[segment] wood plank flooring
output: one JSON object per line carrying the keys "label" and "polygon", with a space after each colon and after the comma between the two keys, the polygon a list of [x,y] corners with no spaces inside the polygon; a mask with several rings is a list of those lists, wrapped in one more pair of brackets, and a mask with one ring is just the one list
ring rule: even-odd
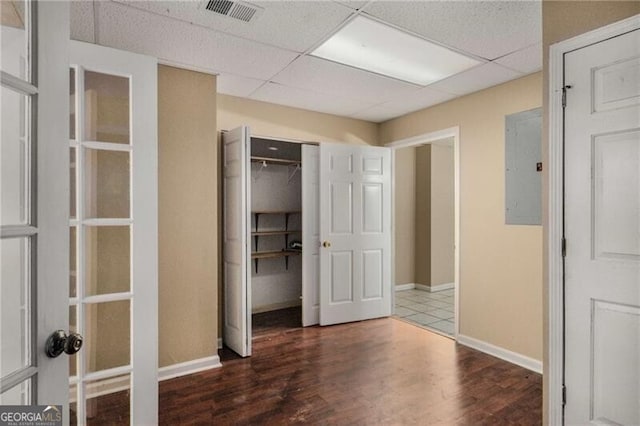
{"label": "wood plank flooring", "polygon": [[253,339],[256,339],[275,334],[283,333],[294,330],[302,327],[301,307],[292,307],[252,315],[252,329]]}
{"label": "wood plank flooring", "polygon": [[242,359],[226,349],[220,352],[224,367],[160,383],[160,424],[165,425],[188,424],[226,425],[237,424],[278,425],[300,423],[318,424],[409,425],[541,425],[542,379],[540,375],[460,345],[449,339],[393,318],[381,319],[328,327],[300,328],[253,339],[253,357]]}

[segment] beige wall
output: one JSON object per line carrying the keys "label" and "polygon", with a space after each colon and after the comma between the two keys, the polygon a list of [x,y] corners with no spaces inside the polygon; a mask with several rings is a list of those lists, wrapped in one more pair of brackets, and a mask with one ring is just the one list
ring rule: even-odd
{"label": "beige wall", "polygon": [[395,285],[415,283],[414,265],[415,241],[415,197],[416,177],[415,162],[416,150],[413,146],[395,150],[394,176],[395,222]]}
{"label": "beige wall", "polygon": [[[544,0],[542,6],[543,40],[543,161],[548,164],[548,105],[549,73],[548,61],[550,45],[589,31],[640,13],[640,1],[552,1]],[[545,238],[544,245],[544,257],[545,261],[544,270],[545,283],[544,290],[544,315],[543,315],[545,335],[544,366],[548,365],[547,341],[548,317],[547,267],[546,263],[548,242]],[[546,226],[548,222],[547,212],[548,208],[548,176],[545,170],[543,177],[543,222]],[[547,381],[544,385],[544,413],[547,413]]]}
{"label": "beige wall", "polygon": [[217,174],[216,78],[210,75],[160,65],[158,70],[159,178],[159,364],[164,366],[217,354],[218,225]]}
{"label": "beige wall", "polygon": [[466,96],[383,123],[380,127],[380,141],[384,143],[460,125],[460,155],[461,225],[460,260],[461,264],[460,287],[460,333],[539,360],[542,360],[542,228],[538,226],[505,226],[504,219],[504,115],[539,107],[542,103],[542,77],[540,72],[532,75]]}
{"label": "beige wall", "polygon": [[431,145],[424,145],[416,148],[416,162],[415,166],[416,170],[415,197],[415,219],[414,223],[415,235],[415,283],[428,286],[431,280]]}
{"label": "beige wall", "polygon": [[359,120],[283,106],[231,96],[218,94],[218,130],[230,130],[241,125],[250,125],[252,135],[285,138],[310,142],[332,142],[377,145],[378,141],[377,124]]}
{"label": "beige wall", "polygon": [[449,145],[436,143],[431,145],[431,239],[430,243],[431,263],[431,276],[429,285],[449,284],[454,282],[454,226],[455,222],[454,209],[454,166],[453,145]]}

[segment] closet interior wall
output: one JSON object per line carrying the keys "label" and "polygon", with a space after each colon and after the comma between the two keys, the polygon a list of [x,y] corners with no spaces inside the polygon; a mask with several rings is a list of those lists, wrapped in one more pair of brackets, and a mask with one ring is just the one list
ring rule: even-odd
{"label": "closet interior wall", "polygon": [[[256,138],[251,138],[251,238],[252,249],[251,270],[252,314],[301,305],[302,257],[300,252],[290,251],[289,243],[294,242],[301,242],[302,219],[300,157],[300,144]],[[264,158],[275,159],[270,161]]]}

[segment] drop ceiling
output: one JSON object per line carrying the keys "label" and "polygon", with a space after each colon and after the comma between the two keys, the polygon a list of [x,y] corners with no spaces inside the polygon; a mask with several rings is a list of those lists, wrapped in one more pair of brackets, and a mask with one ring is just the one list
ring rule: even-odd
{"label": "drop ceiling", "polygon": [[[540,1],[283,1],[251,1],[261,10],[248,23],[206,10],[207,0],[159,1],[84,1],[71,3],[71,38],[157,57],[160,62],[218,74],[217,89],[219,93],[375,122],[381,122],[538,71],[542,68],[541,25],[541,5]],[[373,19],[458,52],[480,62],[478,66],[425,86],[410,83],[311,56],[310,52],[358,16]]]}

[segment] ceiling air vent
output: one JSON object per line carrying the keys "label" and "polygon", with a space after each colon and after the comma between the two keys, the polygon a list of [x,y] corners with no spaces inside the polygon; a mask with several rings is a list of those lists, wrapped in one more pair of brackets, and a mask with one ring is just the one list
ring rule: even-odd
{"label": "ceiling air vent", "polygon": [[206,9],[213,12],[239,20],[246,22],[248,22],[257,17],[263,10],[262,8],[242,1],[220,0],[209,0],[206,4]]}

